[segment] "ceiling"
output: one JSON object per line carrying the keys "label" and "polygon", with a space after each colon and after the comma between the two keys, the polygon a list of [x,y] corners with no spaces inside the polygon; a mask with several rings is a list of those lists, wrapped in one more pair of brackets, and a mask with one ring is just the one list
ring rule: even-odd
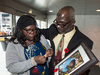
{"label": "ceiling", "polygon": [[[34,8],[39,10],[43,12],[48,15],[55,15],[59,10],[60,9],[65,6],[73,6],[75,8],[76,14],[77,15],[100,15],[100,12],[95,11],[98,9],[100,9],[100,0],[13,0],[19,3],[23,4],[31,8]],[[49,10],[53,10],[53,12],[49,12]]]}

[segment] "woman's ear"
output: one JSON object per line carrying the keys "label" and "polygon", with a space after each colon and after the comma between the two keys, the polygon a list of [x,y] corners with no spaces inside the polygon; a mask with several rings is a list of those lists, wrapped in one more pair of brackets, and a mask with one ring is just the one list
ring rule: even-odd
{"label": "woman's ear", "polygon": [[22,30],[20,30],[21,35],[22,34]]}
{"label": "woman's ear", "polygon": [[20,30],[20,33],[23,34],[23,32],[24,31]]}

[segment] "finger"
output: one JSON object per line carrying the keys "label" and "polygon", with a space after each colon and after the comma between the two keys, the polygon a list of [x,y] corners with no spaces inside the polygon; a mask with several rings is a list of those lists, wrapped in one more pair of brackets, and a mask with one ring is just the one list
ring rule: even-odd
{"label": "finger", "polygon": [[52,56],[53,55],[53,51],[49,51],[51,52],[47,55]]}
{"label": "finger", "polygon": [[46,59],[47,55],[47,54],[45,54],[44,56]]}
{"label": "finger", "polygon": [[48,54],[48,57],[51,57],[52,55],[53,54]]}
{"label": "finger", "polygon": [[45,56],[41,56],[41,59],[45,59]]}
{"label": "finger", "polygon": [[44,59],[41,59],[42,63],[45,63],[46,61],[45,57]]}
{"label": "finger", "polygon": [[46,54],[49,54],[50,52],[51,51],[47,51]]}
{"label": "finger", "polygon": [[47,57],[50,53],[48,50],[44,56]]}

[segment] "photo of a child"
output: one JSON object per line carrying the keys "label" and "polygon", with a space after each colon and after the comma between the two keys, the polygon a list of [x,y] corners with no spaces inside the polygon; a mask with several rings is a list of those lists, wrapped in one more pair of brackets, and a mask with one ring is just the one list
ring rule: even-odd
{"label": "photo of a child", "polygon": [[69,73],[74,70],[74,69],[80,65],[84,62],[82,59],[81,55],[80,54],[78,50],[77,52],[76,52],[71,56],[69,57],[71,58],[69,58],[65,61],[62,63],[60,64],[62,65],[59,65],[58,69],[59,67],[59,75],[64,75]]}

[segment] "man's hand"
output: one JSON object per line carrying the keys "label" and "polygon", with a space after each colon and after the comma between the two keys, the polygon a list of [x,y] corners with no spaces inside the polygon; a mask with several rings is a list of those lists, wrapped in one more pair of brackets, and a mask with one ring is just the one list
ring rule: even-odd
{"label": "man's hand", "polygon": [[44,56],[47,57],[51,57],[53,55],[53,51],[50,49],[48,49],[45,54]]}
{"label": "man's hand", "polygon": [[44,56],[39,55],[35,57],[34,58],[36,63],[39,64],[44,64],[46,61],[46,57]]}

